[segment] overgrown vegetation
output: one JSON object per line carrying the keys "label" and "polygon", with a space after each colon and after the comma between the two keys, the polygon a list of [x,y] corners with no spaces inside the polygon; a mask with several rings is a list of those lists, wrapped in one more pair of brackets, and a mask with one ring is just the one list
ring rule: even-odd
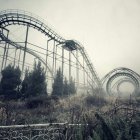
{"label": "overgrown vegetation", "polygon": [[[26,69],[25,77],[22,82],[20,78],[21,74],[19,67],[15,68],[10,65],[5,68],[2,72],[2,78],[0,84],[0,91],[1,95],[0,102],[0,126],[7,125],[13,125],[46,123],[50,123],[50,126],[47,127],[45,132],[47,137],[46,139],[67,140],[136,140],[140,139],[140,102],[139,98],[132,97],[132,96],[128,99],[109,99],[102,96],[104,94],[102,90],[96,89],[92,92],[95,94],[83,95],[76,95],[76,90],[74,82],[72,78],[69,83],[66,77],[65,79],[62,74],[61,69],[58,70],[54,81],[52,94],[50,97],[47,93],[46,83],[46,79],[44,70],[41,66],[41,63],[34,64],[34,68],[33,71],[27,71]],[[64,125],[57,125],[57,126],[52,123],[64,123]],[[37,133],[33,128],[32,135]],[[0,127],[0,138],[2,136]],[[8,134],[10,130],[6,130]],[[27,129],[25,135],[27,135]],[[97,95],[94,93],[98,93]]]}
{"label": "overgrown vegetation", "polygon": [[[53,96],[47,97],[43,95],[39,97],[34,97],[32,100],[30,99],[21,102],[9,101],[6,103],[1,103],[0,123],[1,125],[26,124],[51,123],[49,126],[52,131],[53,127],[55,131],[49,133],[60,133],[59,135],[59,139],[69,140],[70,137],[73,140],[92,140],[90,139],[97,140],[124,140],[124,139],[128,140],[139,139],[140,137],[140,103],[136,102],[136,100],[130,99],[126,100],[120,99],[113,101],[108,101],[104,98],[92,97],[93,101],[97,101],[92,104],[89,104],[92,102],[86,99],[91,98],[91,95],[80,96],[73,95],[73,96],[61,99],[62,98],[57,98]],[[53,125],[52,123],[65,123],[65,125]],[[98,102],[100,102],[100,106],[96,106]],[[44,128],[48,130],[48,127]],[[58,128],[56,132],[55,132],[56,128]],[[50,139],[52,136],[50,134]],[[71,125],[68,124],[75,124]]]}

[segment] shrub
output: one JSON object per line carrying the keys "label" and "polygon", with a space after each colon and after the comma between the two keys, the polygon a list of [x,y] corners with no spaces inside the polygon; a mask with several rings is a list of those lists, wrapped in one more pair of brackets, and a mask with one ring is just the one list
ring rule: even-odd
{"label": "shrub", "polygon": [[39,106],[44,107],[49,107],[54,105],[54,104],[59,102],[59,98],[55,96],[49,96],[51,97],[44,95],[40,96],[34,97],[33,98],[29,98],[26,102],[26,107],[29,109],[31,109],[39,107]]}
{"label": "shrub", "polygon": [[94,95],[89,95],[85,97],[85,104],[90,107],[91,106],[102,106],[106,104],[107,104],[107,102],[104,97],[100,97],[95,95],[93,96]]}
{"label": "shrub", "polygon": [[37,108],[38,106],[43,105],[43,100],[45,100],[40,97],[31,97],[33,98],[29,98],[26,102],[26,107],[29,109]]}

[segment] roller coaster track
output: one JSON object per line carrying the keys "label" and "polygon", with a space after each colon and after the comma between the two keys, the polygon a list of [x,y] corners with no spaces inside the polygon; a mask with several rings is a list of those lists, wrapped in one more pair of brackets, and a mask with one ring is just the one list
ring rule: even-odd
{"label": "roller coaster track", "polygon": [[50,28],[44,23],[44,20],[37,16],[29,12],[24,11],[20,10],[5,10],[0,12],[0,27],[4,27],[15,24],[23,25],[27,25],[36,29],[40,31],[51,38],[52,39],[60,43],[62,43],[66,41],[54,31]]}
{"label": "roller coaster track", "polygon": [[[113,80],[120,76],[124,76],[129,78],[129,81],[133,84],[134,84],[137,89],[139,89],[140,87],[140,75],[132,70],[127,68],[121,67],[119,68],[117,68],[113,70],[106,75],[102,78],[102,84],[106,83],[106,89],[107,93],[111,94],[111,84]],[[122,79],[117,82],[116,83],[120,85],[121,84],[125,81],[123,77]],[[128,79],[127,80],[128,82]],[[133,80],[133,83],[132,82]]]}
{"label": "roller coaster track", "polygon": [[89,67],[90,71],[91,72],[93,77],[94,77],[95,81],[97,81],[97,83],[99,86],[100,87],[101,87],[101,83],[98,76],[92,63],[90,60],[90,58],[89,58],[87,53],[85,49],[82,44],[81,44],[77,41],[75,41],[76,45],[79,46],[79,50],[84,58],[86,62],[88,67]]}
{"label": "roller coaster track", "polygon": [[140,78],[140,75],[132,70],[128,68],[120,67],[115,69],[114,69],[108,73],[101,79],[103,85],[105,81],[110,78],[112,74],[120,72],[127,72],[133,74],[131,75],[136,75],[136,77]]}
{"label": "roller coaster track", "polygon": [[[31,27],[32,27],[43,33],[45,35],[49,37],[50,39],[55,41],[60,44],[63,44],[64,48],[64,49],[68,49],[67,48],[71,42],[65,39],[59,35],[46,24],[45,25],[45,21],[39,17],[31,13],[25,11],[19,10],[5,10],[0,12],[0,28],[6,28],[7,26],[15,24],[28,26]],[[93,84],[94,83],[95,83],[97,87],[101,87],[101,82],[94,68],[92,63],[89,58],[87,52],[86,52],[84,47],[78,42],[73,40],[72,42],[74,43],[72,47],[72,49],[78,49],[81,54],[85,60],[86,63],[89,70],[92,75]],[[17,48],[19,48],[23,49],[23,47],[16,44],[2,35],[2,32],[0,35],[2,39],[3,39]],[[31,54],[38,58],[45,64],[44,60],[41,59],[40,56],[39,56],[30,50],[28,48],[27,52]],[[51,72],[51,69],[48,70]]]}

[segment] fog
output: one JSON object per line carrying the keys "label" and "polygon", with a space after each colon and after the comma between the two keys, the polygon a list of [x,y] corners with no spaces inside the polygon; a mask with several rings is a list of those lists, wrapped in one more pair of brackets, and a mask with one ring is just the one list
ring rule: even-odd
{"label": "fog", "polygon": [[140,57],[139,52],[140,38],[139,40],[140,32],[140,15],[139,17],[140,9],[140,1],[136,0],[105,0],[107,1],[101,0],[68,0],[40,0],[42,1],[34,0],[0,0],[0,10],[11,9],[20,9],[32,12],[46,20],[60,35],[67,39],[75,39],[82,43],[86,49],[100,78],[101,78],[107,73],[113,69],[119,67],[127,67],[139,73],[140,73],[140,68],[139,61]]}

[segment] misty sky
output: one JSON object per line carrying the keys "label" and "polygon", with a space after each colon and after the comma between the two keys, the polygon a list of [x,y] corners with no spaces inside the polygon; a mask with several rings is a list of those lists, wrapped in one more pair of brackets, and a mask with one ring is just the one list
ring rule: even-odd
{"label": "misty sky", "polygon": [[24,10],[29,11],[38,15],[43,18],[51,25],[57,30],[55,31],[59,33],[66,39],[75,39],[82,43],[86,49],[94,65],[97,72],[101,78],[110,71],[115,68],[120,67],[126,67],[131,69],[135,71],[140,74],[140,67],[139,63],[140,59],[140,14],[140,0],[0,0],[0,10],[11,9],[20,9]]}

